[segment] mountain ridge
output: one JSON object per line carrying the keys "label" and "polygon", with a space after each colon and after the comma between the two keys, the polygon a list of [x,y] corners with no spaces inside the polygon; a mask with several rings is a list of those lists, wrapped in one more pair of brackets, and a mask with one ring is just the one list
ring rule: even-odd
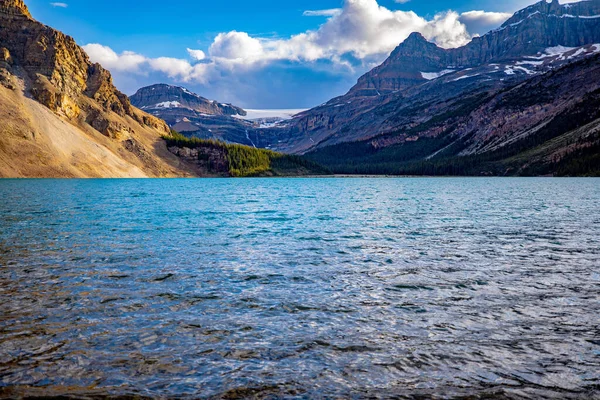
{"label": "mountain ridge", "polygon": [[[591,0],[578,3],[561,5],[557,0],[551,2],[541,1],[517,12],[499,28],[479,37],[473,38],[471,42],[461,47],[453,49],[443,49],[428,41],[419,33],[413,33],[391,53],[390,57],[380,66],[360,77],[358,83],[349,91],[349,95],[362,93],[366,90],[371,90],[369,95],[373,96],[373,90],[380,93],[404,89],[403,85],[386,84],[385,80],[380,84],[373,84],[373,76],[385,76],[388,68],[398,71],[398,62],[403,63],[402,68],[412,72],[434,72],[446,68],[462,69],[476,66],[486,63],[518,59],[524,55],[533,55],[547,48],[560,45],[567,47],[578,47],[592,43],[600,43],[600,0]],[[410,84],[422,82],[424,78],[416,77]],[[564,23],[558,23],[557,19],[565,19]],[[425,49],[429,54],[424,54]]]}
{"label": "mountain ridge", "polygon": [[362,141],[337,144],[310,152],[308,157],[338,173],[372,173],[426,175],[596,175],[600,175],[600,53],[500,90],[476,93],[456,98],[451,106],[424,123]]}
{"label": "mountain ridge", "polygon": [[130,101],[137,107],[143,110],[154,110],[164,108],[188,108],[195,111],[211,115],[223,115],[232,116],[237,115],[246,116],[246,111],[239,107],[207,99],[180,86],[164,84],[156,84],[139,89],[136,93],[130,97]]}
{"label": "mountain ridge", "polygon": [[[456,96],[469,93],[500,90],[596,53],[600,50],[600,0],[562,5],[555,0],[551,3],[539,2],[518,12],[501,27],[457,49],[443,49],[432,43],[427,42],[421,34],[413,33],[391,53],[384,63],[363,75],[347,93],[299,115],[288,123],[287,129],[272,133],[274,150],[300,154],[339,143],[363,140],[422,123],[450,104]],[[422,113],[412,114],[408,111],[422,104],[427,105]]]}
{"label": "mountain ridge", "polygon": [[0,127],[0,176],[34,176],[45,177],[190,176],[195,174],[194,170],[169,153],[160,136],[169,132],[169,127],[163,121],[133,107],[127,96],[117,90],[113,83],[111,74],[100,65],[91,63],[85,51],[69,36],[34,20],[23,0],[0,0],[0,117],[4,123]]}

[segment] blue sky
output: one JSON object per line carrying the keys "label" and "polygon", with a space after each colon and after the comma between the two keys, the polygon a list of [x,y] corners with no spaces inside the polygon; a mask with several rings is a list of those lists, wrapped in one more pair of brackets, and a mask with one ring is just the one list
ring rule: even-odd
{"label": "blue sky", "polygon": [[204,96],[250,108],[304,108],[316,105],[348,90],[360,75],[384,60],[392,49],[415,29],[443,47],[455,47],[467,43],[473,35],[480,34],[499,25],[513,12],[531,3],[523,0],[492,1],[488,0],[443,1],[439,0],[289,0],[285,1],[263,0],[194,0],[171,2],[148,0],[141,2],[106,0],[92,3],[88,0],[61,0],[55,3],[41,0],[27,0],[27,4],[35,18],[72,36],[84,47],[92,59],[110,69],[119,88],[130,95],[143,85],[162,82],[182,85]]}

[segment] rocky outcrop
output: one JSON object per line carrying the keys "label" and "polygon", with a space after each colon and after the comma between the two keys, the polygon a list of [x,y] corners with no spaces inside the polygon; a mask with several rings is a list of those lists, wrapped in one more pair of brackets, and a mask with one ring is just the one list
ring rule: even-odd
{"label": "rocky outcrop", "polygon": [[5,87],[11,90],[17,89],[12,79],[12,76],[10,72],[13,61],[9,51],[5,48],[0,48],[0,84]]}
{"label": "rocky outcrop", "polygon": [[206,174],[225,176],[229,176],[229,164],[226,153],[223,149],[214,147],[203,147],[193,148],[172,146],[168,148],[171,153],[179,157],[188,163],[194,165]]}
{"label": "rocky outcrop", "polygon": [[[27,73],[32,89],[32,93],[36,99],[54,111],[71,118],[77,118],[80,113],[74,105],[87,109],[98,107],[104,111],[111,111],[120,116],[129,116],[144,125],[144,117],[134,110],[128,98],[114,87],[110,73],[98,64],[92,64],[83,49],[77,45],[71,37],[35,21],[22,0],[0,0],[0,44],[14,62]],[[87,97],[95,101],[84,106],[81,97]],[[162,125],[162,130],[168,133],[168,126]],[[156,126],[158,121],[150,121]]]}
{"label": "rocky outcrop", "polygon": [[[129,98],[114,87],[111,74],[98,64],[92,64],[84,50],[71,37],[35,21],[22,0],[0,0],[0,133],[0,176],[39,177],[86,176],[94,177],[129,176],[188,176],[194,172],[169,152],[160,136],[170,132],[168,125],[163,121],[132,106]],[[44,105],[46,111],[40,109],[39,104]]]}
{"label": "rocky outcrop", "polygon": [[208,115],[225,116],[229,116],[238,115],[245,116],[246,112],[241,108],[228,104],[221,103],[204,98],[182,87],[163,84],[158,84],[139,89],[130,99],[135,106],[143,110],[155,111],[157,110],[175,108],[184,108]]}
{"label": "rocky outcrop", "polygon": [[27,19],[31,19],[31,15],[28,10],[23,0],[6,0],[1,2],[0,3],[0,13],[2,13],[9,16],[14,17],[21,19],[25,18]]}

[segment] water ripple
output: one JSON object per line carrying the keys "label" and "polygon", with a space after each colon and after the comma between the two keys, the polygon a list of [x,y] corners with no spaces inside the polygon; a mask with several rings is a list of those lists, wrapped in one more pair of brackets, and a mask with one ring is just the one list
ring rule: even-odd
{"label": "water ripple", "polygon": [[499,398],[600,399],[600,182],[596,179],[209,179],[205,180],[172,180],[0,181],[0,398],[45,396],[140,398]]}

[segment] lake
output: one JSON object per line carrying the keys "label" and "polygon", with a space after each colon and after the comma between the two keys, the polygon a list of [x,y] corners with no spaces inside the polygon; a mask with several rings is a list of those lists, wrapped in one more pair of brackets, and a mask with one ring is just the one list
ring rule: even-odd
{"label": "lake", "polygon": [[75,180],[0,180],[0,398],[22,395],[124,396],[198,398],[414,398],[480,396],[494,398],[600,398],[600,179],[496,179],[480,178],[428,179],[394,178],[321,179]]}

